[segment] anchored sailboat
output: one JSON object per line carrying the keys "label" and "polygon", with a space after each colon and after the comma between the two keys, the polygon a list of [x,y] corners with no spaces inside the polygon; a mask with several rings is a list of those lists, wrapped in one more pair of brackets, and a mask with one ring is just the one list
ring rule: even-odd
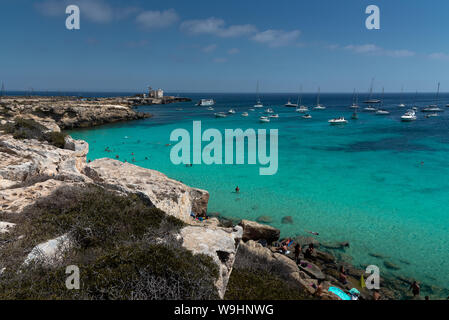
{"label": "anchored sailboat", "polygon": [[320,104],[320,87],[318,88],[317,101],[317,105],[312,109],[317,110],[322,110],[326,109],[326,107]]}
{"label": "anchored sailboat", "polygon": [[257,100],[255,106],[254,104],[254,108],[262,108],[263,106],[263,104],[261,102],[259,92],[259,81],[257,81],[257,86],[256,90]]}
{"label": "anchored sailboat", "polygon": [[423,112],[440,112],[444,111],[443,109],[439,108],[438,103],[439,105],[439,99],[440,83],[438,83],[438,87],[436,97],[435,104],[429,106],[421,110]]}

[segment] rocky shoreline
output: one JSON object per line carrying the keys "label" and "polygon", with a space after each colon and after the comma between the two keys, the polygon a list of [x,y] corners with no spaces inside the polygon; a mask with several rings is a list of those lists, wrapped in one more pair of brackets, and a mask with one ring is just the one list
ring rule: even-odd
{"label": "rocky shoreline", "polygon": [[[214,282],[219,298],[226,298],[228,282],[234,283],[231,291],[235,292],[235,283],[232,279],[234,265],[241,266],[242,262],[250,256],[277,270],[283,270],[279,276],[285,278],[307,299],[338,299],[326,290],[332,285],[347,291],[352,288],[358,288],[362,299],[372,300],[374,293],[360,286],[360,279],[364,271],[341,259],[340,253],[344,254],[346,244],[323,244],[313,237],[295,237],[288,254],[278,253],[281,243],[278,230],[264,223],[244,220],[236,223],[221,217],[211,217],[206,220],[209,195],[207,191],[190,187],[172,179],[159,172],[111,159],[99,159],[87,164],[86,157],[90,147],[87,143],[64,135],[56,137],[63,140],[55,144],[53,139],[47,139],[47,133],[53,134],[69,128],[86,127],[113,122],[139,119],[149,116],[137,113],[125,105],[107,104],[106,100],[91,102],[46,98],[35,99],[16,97],[3,99],[0,105],[0,254],[4,247],[20,243],[22,235],[17,236],[14,232],[27,210],[44,199],[50,199],[62,189],[67,191],[95,187],[112,194],[137,196],[147,207],[160,209],[167,215],[180,220],[185,225],[173,235],[184,249],[196,255],[200,254],[210,257],[218,269],[218,276]],[[39,261],[43,257],[57,261],[61,247],[71,248],[70,235],[59,234],[54,238],[46,239],[23,252],[24,262]],[[385,299],[400,299],[409,298],[410,279],[381,279],[380,298]],[[315,248],[313,254],[295,261],[293,248],[297,243],[305,250],[312,242]],[[339,271],[342,265],[346,271],[347,283],[343,284],[339,279]],[[31,136],[38,131],[44,132],[41,139]],[[428,286],[428,289],[440,294],[442,289]],[[320,282],[323,290],[321,295],[315,295]],[[0,263],[0,279],[6,267]],[[155,242],[162,243],[166,240],[160,238]]]}

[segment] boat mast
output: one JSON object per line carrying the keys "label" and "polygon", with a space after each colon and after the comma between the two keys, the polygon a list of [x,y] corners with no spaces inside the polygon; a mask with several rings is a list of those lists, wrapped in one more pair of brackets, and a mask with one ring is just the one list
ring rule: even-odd
{"label": "boat mast", "polygon": [[381,105],[381,109],[382,109],[384,100],[384,88],[383,86],[382,91]]}
{"label": "boat mast", "polygon": [[257,97],[257,102],[259,103],[260,102],[259,87],[259,81],[257,81],[256,93]]}
{"label": "boat mast", "polygon": [[371,83],[370,89],[369,100],[373,99],[372,98],[373,88],[374,78],[372,78]]}
{"label": "boat mast", "polygon": [[300,106],[302,103],[302,86],[301,84],[300,89],[298,97],[297,106]]}
{"label": "boat mast", "polygon": [[317,106],[320,106],[320,102],[319,104],[320,100],[320,87],[318,87],[317,103]]}
{"label": "boat mast", "polygon": [[438,108],[439,96],[440,86],[440,82],[439,81],[438,86],[436,97],[436,105]]}

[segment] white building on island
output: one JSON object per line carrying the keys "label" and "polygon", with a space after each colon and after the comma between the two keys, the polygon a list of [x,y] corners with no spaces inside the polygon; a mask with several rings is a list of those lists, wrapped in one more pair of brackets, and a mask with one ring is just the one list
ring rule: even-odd
{"label": "white building on island", "polygon": [[161,89],[153,90],[152,87],[149,87],[149,97],[151,98],[162,99],[164,95],[164,91]]}

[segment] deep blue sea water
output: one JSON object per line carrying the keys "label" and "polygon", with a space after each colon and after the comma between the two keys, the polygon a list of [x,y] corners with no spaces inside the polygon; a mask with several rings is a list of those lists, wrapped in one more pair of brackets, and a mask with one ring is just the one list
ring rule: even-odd
{"label": "deep blue sea water", "polygon": [[[349,241],[351,245],[347,252],[352,258],[352,264],[377,264],[381,269],[381,273],[396,274],[412,277],[424,282],[449,288],[449,276],[447,264],[449,259],[449,109],[444,106],[449,103],[449,94],[441,95],[440,104],[445,110],[440,117],[426,119],[423,113],[417,111],[418,121],[403,124],[399,119],[406,109],[397,107],[401,100],[400,94],[386,94],[384,105],[392,114],[381,116],[361,111],[358,120],[351,120],[352,94],[321,94],[321,101],[328,109],[320,111],[309,111],[313,118],[309,120],[302,119],[294,110],[283,106],[289,97],[296,102],[296,96],[291,94],[265,94],[261,96],[265,107],[270,107],[281,116],[267,124],[260,124],[258,119],[264,109],[253,112],[247,110],[254,105],[255,94],[179,94],[190,97],[194,102],[157,106],[141,106],[138,110],[153,113],[153,118],[69,132],[74,138],[86,140],[90,145],[89,160],[119,155],[121,161],[131,161],[133,152],[136,165],[161,171],[171,177],[192,186],[210,191],[209,212],[218,212],[225,217],[255,219],[263,215],[271,216],[275,227],[281,229],[283,236],[307,235],[306,230],[318,231],[322,241]],[[193,120],[201,120],[203,128],[231,129],[262,128],[279,130],[279,170],[275,176],[259,176],[259,165],[195,165],[191,167],[172,164],[170,160],[170,133],[179,127],[191,131]],[[201,98],[213,98],[218,102],[213,112],[193,104]],[[369,253],[382,254],[389,261],[399,266],[402,270],[394,271],[385,268],[382,260],[372,257]],[[329,126],[327,119],[344,115],[350,122],[344,126]],[[416,105],[425,106],[434,102],[434,94],[420,94]],[[213,117],[214,112],[227,110],[233,107],[238,114],[221,119]],[[310,108],[315,103],[315,94],[305,94],[302,102]],[[404,94],[401,99],[410,106],[414,99],[414,94]],[[281,224],[283,216],[293,216],[293,224]],[[242,111],[249,111],[249,118],[240,116]],[[236,185],[240,187],[239,195],[233,192]],[[111,154],[105,151],[106,146],[112,150]]]}

